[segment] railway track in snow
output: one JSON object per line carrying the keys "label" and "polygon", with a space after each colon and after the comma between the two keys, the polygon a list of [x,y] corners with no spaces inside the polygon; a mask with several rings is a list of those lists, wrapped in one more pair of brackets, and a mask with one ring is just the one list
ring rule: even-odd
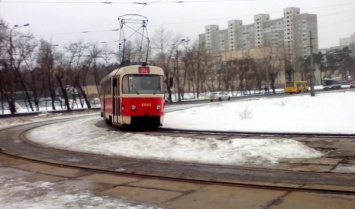
{"label": "railway track in snow", "polygon": [[[284,133],[280,134],[270,133],[250,133],[182,130],[164,129],[139,131],[141,134],[192,137],[201,139],[213,136],[220,141],[238,137],[243,138],[269,138],[273,139],[292,138],[309,146],[327,153],[327,158],[310,161],[305,159],[297,162],[287,161],[274,165],[265,166],[249,164],[240,166],[203,164],[187,162],[164,161],[147,159],[138,159],[123,157],[113,157],[91,153],[77,152],[54,148],[35,143],[26,137],[28,131],[51,124],[80,119],[93,116],[82,115],[77,117],[44,121],[10,127],[0,130],[0,141],[1,155],[38,164],[72,168],[86,171],[118,175],[186,182],[201,184],[207,184],[242,187],[248,187],[287,191],[297,191],[352,195],[355,195],[355,174],[334,172],[334,168],[340,164],[352,164],[354,157],[354,152],[347,152],[349,142],[355,142],[355,137],[351,135],[332,135],[296,134]],[[326,164],[328,169],[323,169]],[[112,129],[117,131],[116,127]]]}

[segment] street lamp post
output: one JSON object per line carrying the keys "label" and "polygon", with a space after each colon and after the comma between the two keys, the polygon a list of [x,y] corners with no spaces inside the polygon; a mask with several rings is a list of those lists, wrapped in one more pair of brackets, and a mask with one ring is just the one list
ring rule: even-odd
{"label": "street lamp post", "polygon": [[176,47],[176,64],[177,80],[177,86],[178,98],[178,102],[181,102],[180,89],[180,84],[179,79],[180,81],[179,76],[181,75],[179,75],[178,60],[178,50]]}
{"label": "street lamp post", "polygon": [[271,70],[272,66],[273,57],[272,56],[272,49],[271,49],[269,57],[269,64],[266,68],[266,81],[265,88],[267,88],[266,91],[267,89],[267,93],[265,90],[265,94],[268,93],[269,93],[269,88],[270,90],[269,83],[269,70]]}
{"label": "street lamp post", "polygon": [[21,27],[25,27],[30,25],[28,24],[26,24],[21,26],[15,25],[10,29],[10,51],[9,49],[10,55],[10,76],[11,86],[10,95],[9,108],[12,115],[15,114],[16,110],[15,105],[15,99],[14,95],[15,87],[15,77],[13,63],[13,49],[12,36],[13,30],[17,29]]}
{"label": "street lamp post", "polygon": [[310,67],[309,71],[310,77],[310,83],[311,89],[310,94],[311,96],[315,96],[314,83],[314,69],[315,69],[314,67],[313,54],[312,35],[312,31],[309,31],[310,35]]}

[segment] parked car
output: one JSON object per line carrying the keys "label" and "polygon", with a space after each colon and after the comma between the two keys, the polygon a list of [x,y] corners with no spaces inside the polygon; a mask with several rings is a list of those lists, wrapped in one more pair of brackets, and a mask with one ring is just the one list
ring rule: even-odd
{"label": "parked car", "polygon": [[213,92],[211,93],[209,98],[211,102],[214,101],[230,100],[231,98],[229,94],[225,92]]}
{"label": "parked car", "polygon": [[355,82],[351,82],[350,84],[350,88],[355,88]]}

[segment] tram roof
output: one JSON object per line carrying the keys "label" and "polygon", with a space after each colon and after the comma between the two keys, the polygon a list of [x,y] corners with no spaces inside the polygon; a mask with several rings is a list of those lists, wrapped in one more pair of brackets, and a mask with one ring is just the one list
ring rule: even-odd
{"label": "tram roof", "polygon": [[[100,84],[105,81],[112,77],[117,75],[122,74],[133,68],[139,69],[137,68],[142,67],[144,67],[141,65],[128,65],[130,66],[126,66],[119,68],[118,68],[114,70],[103,78],[100,83]],[[164,75],[164,72],[162,68],[155,66],[151,66],[147,65],[146,67],[149,67],[153,73],[160,74]],[[139,74],[138,72],[137,70],[137,74]]]}

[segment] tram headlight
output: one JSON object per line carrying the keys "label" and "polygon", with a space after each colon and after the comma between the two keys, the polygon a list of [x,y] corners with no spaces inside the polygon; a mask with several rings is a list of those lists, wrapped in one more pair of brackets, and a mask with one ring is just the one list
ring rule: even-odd
{"label": "tram headlight", "polygon": [[158,110],[162,109],[161,108],[161,105],[157,105],[156,108]]}
{"label": "tram headlight", "polygon": [[136,110],[136,106],[134,105],[132,105],[131,108],[132,110]]}

